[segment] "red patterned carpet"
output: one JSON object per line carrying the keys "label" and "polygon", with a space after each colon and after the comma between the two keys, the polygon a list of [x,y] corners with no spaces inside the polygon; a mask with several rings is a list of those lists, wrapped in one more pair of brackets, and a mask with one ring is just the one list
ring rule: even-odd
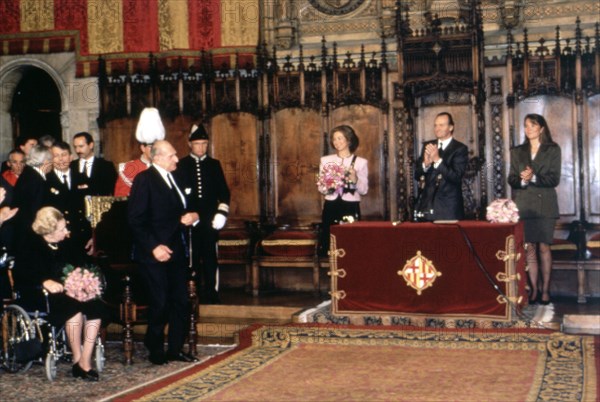
{"label": "red patterned carpet", "polygon": [[353,327],[306,325],[258,326],[250,328],[241,334],[241,345],[236,350],[163,380],[115,398],[116,401],[186,401],[190,400],[231,401],[279,401],[283,400],[322,401],[368,401],[384,400],[407,401],[531,401],[542,400],[595,401],[599,399],[598,382],[599,365],[597,351],[600,344],[597,337],[563,334],[531,329],[475,330]]}

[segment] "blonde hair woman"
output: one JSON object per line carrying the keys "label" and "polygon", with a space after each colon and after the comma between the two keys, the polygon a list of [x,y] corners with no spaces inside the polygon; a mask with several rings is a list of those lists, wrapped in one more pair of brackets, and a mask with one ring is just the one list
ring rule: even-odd
{"label": "blonde hair woman", "polygon": [[59,327],[64,324],[72,353],[73,360],[72,375],[76,378],[81,378],[88,381],[97,381],[99,377],[97,372],[92,369],[92,356],[102,317],[106,313],[101,301],[97,299],[82,302],[66,295],[62,280],[63,269],[67,263],[75,264],[66,253],[67,247],[61,247],[61,243],[69,234],[66,221],[61,212],[52,207],[43,207],[38,211],[31,227],[34,233],[28,242],[29,248],[27,252],[22,252],[17,256],[14,270],[16,287],[20,295],[19,304],[23,304],[30,309],[41,309],[42,295],[42,288],[46,290],[49,294],[50,313],[48,318],[51,323]]}

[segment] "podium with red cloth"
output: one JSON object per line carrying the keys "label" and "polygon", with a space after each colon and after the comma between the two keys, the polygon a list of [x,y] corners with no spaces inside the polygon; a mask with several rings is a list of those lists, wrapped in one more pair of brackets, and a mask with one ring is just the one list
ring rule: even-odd
{"label": "podium with red cloth", "polygon": [[363,222],[331,226],[330,266],[332,305],[332,313],[336,315],[367,314],[422,315],[428,317],[442,317],[463,319],[478,318],[509,321],[514,319],[515,311],[512,307],[519,309],[526,300],[526,278],[522,223],[512,224],[501,224],[476,221],[461,221],[452,223],[417,223]]}

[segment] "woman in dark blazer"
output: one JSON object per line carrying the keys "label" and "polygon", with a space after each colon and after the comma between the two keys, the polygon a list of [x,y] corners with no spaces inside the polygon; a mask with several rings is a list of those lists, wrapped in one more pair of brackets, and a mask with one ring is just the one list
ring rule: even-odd
{"label": "woman in dark blazer", "polygon": [[[530,302],[535,302],[538,298],[542,304],[548,304],[550,300],[549,290],[552,261],[550,246],[552,242],[556,220],[559,216],[559,212],[556,188],[560,182],[561,170],[561,149],[552,139],[550,131],[544,118],[536,114],[528,114],[524,120],[526,138],[523,144],[512,149],[510,155],[510,170],[508,181],[513,190],[513,197],[519,210],[520,218],[524,223],[528,271],[531,287]],[[541,265],[542,287],[539,293],[539,265]]]}
{"label": "woman in dark blazer", "polygon": [[92,367],[92,356],[102,317],[106,315],[106,310],[101,300],[97,299],[82,302],[66,295],[62,279],[63,269],[67,262],[77,266],[79,262],[72,259],[67,249],[61,247],[61,243],[69,234],[66,221],[61,212],[52,207],[43,207],[37,213],[32,226],[33,231],[29,237],[27,249],[21,249],[15,259],[14,276],[16,289],[20,295],[19,304],[28,311],[45,310],[42,289],[46,290],[49,294],[50,313],[47,319],[58,328],[64,324],[73,358],[72,375],[76,378],[81,378],[87,381],[98,381],[99,375]]}

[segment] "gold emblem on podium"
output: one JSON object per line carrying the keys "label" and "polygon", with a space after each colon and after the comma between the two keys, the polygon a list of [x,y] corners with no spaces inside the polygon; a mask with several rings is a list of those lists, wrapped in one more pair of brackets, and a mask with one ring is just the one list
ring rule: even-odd
{"label": "gold emblem on podium", "polygon": [[414,257],[407,261],[405,265],[401,271],[398,271],[398,275],[402,276],[408,285],[409,286],[416,290],[418,295],[421,295],[422,291],[427,288],[432,286],[438,276],[442,276],[441,272],[437,271],[435,267],[431,261],[423,256],[419,250]]}

